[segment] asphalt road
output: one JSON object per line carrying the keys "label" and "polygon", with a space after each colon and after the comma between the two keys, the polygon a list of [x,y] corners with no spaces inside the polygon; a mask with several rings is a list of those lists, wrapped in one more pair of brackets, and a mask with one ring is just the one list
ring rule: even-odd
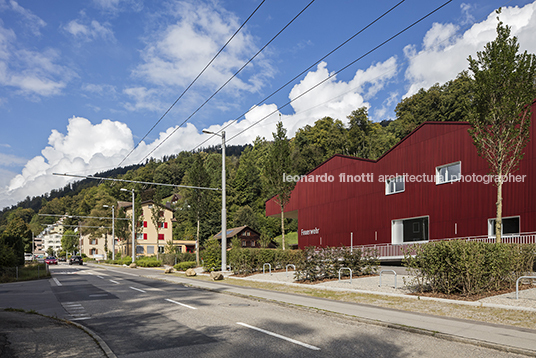
{"label": "asphalt road", "polygon": [[267,302],[228,295],[141,277],[127,272],[63,265],[52,267],[53,278],[34,285],[30,283],[14,284],[6,289],[0,286],[0,307],[8,307],[29,309],[39,301],[38,309],[52,311],[59,317],[75,321],[89,328],[101,337],[118,357],[364,357],[518,357],[516,355],[389,328],[361,323],[350,319],[303,310]]}

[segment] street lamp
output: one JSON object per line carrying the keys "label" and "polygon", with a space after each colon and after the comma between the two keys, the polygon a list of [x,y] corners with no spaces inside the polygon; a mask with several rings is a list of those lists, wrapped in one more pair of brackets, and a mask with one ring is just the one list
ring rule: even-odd
{"label": "street lamp", "polygon": [[121,188],[120,191],[131,191],[132,195],[132,261],[134,264],[135,258],[135,217],[134,219],[135,213],[135,198],[134,189],[131,189]]}
{"label": "street lamp", "polygon": [[[115,260],[115,228],[114,221],[115,205],[113,205],[111,206],[112,210],[112,260]],[[111,207],[107,205],[103,205],[103,207],[108,208],[110,208]]]}
{"label": "street lamp", "polygon": [[226,181],[225,158],[225,131],[222,131],[220,134],[206,130],[201,131],[206,134],[212,134],[218,136],[222,138],[222,200],[221,219],[221,223],[222,231],[221,229],[222,241],[222,260],[221,271],[225,272],[227,267],[226,262],[227,243],[226,215]]}

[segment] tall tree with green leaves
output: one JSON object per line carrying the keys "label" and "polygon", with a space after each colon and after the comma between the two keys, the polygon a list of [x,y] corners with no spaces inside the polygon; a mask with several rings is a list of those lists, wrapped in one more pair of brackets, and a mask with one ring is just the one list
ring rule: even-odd
{"label": "tall tree with green leaves", "polygon": [[276,131],[273,135],[274,140],[267,156],[264,167],[264,175],[271,190],[271,196],[275,196],[273,200],[281,207],[281,217],[282,245],[285,250],[284,210],[285,207],[289,202],[292,190],[294,189],[295,183],[291,181],[284,180],[284,176],[288,175],[292,175],[293,171],[291,159],[290,145],[286,135],[286,130],[283,126],[282,121],[278,122]]}
{"label": "tall tree with green leaves", "polygon": [[65,230],[62,236],[61,241],[62,249],[66,251],[68,253],[74,253],[78,247],[79,241],[80,239],[78,235],[72,230]]}
{"label": "tall tree with green leaves", "polygon": [[[471,128],[469,132],[480,156],[486,159],[489,165],[490,173],[495,176],[497,189],[496,214],[496,242],[501,242],[502,224],[502,189],[505,177],[515,170],[523,156],[523,150],[528,142],[531,112],[531,105],[536,97],[536,55],[526,53],[518,53],[519,45],[516,37],[511,37],[511,28],[498,19],[497,36],[495,40],[486,44],[484,51],[477,52],[477,58],[468,57],[469,67],[475,80],[474,87],[474,97],[470,118]],[[500,14],[500,9],[496,12]]]}
{"label": "tall tree with green leaves", "polygon": [[[207,211],[210,199],[209,194],[210,196],[209,190],[201,189],[188,189],[186,196],[186,201],[189,206],[189,211],[197,222],[196,251],[196,262],[198,266],[200,262],[199,253],[200,244],[199,239],[200,222]],[[204,162],[201,155],[197,155],[195,158],[186,175],[186,181],[189,185],[199,187],[210,187],[210,179],[204,167]]]}

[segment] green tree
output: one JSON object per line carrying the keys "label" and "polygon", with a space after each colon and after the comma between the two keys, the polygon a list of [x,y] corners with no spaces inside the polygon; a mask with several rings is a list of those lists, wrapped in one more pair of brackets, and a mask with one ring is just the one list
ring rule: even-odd
{"label": "green tree", "polygon": [[474,88],[474,101],[471,111],[470,121],[471,125],[469,132],[480,156],[487,160],[491,174],[496,176],[497,195],[496,208],[496,241],[501,243],[502,215],[502,188],[505,177],[515,170],[523,155],[523,150],[529,139],[529,132],[531,112],[531,104],[536,97],[536,55],[526,53],[518,53],[519,45],[515,36],[511,38],[511,28],[498,21],[496,39],[485,46],[484,51],[477,52],[477,58],[468,57],[469,67],[475,79]]}
{"label": "green tree", "polygon": [[[210,198],[210,194],[209,190],[201,189],[189,189],[186,193],[186,201],[189,206],[189,211],[193,216],[197,224],[196,237],[196,262],[198,266],[200,264],[199,249],[200,222],[203,218],[208,208]],[[210,183],[209,177],[204,167],[203,158],[199,155],[197,155],[194,160],[186,175],[188,185],[198,187],[209,187]]]}
{"label": "green tree", "polygon": [[61,241],[62,249],[68,253],[72,253],[75,252],[78,247],[79,241],[79,236],[72,230],[65,230],[62,236]]}
{"label": "green tree", "polygon": [[274,196],[274,201],[280,206],[281,212],[281,224],[283,249],[285,248],[284,209],[290,199],[291,193],[294,188],[295,182],[284,180],[284,176],[293,174],[292,165],[290,155],[290,148],[289,141],[286,136],[286,130],[283,126],[282,121],[278,122],[276,131],[273,135],[274,141],[268,155],[264,169],[264,174],[271,189],[271,196]]}

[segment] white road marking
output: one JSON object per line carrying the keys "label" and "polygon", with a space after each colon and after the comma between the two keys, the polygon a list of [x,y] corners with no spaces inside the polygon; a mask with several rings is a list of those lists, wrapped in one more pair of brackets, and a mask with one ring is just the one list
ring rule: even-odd
{"label": "white road marking", "polygon": [[102,279],[104,279],[104,277],[99,275],[96,276]]}
{"label": "white road marking", "polygon": [[136,290],[143,293],[146,293],[146,291],[133,287],[130,287],[131,289]]}
{"label": "white road marking", "polygon": [[179,305],[192,309],[198,309],[196,308],[182,303],[169,299],[165,299],[166,301],[177,304],[178,305]]}
{"label": "white road marking", "polygon": [[128,275],[133,276],[139,277],[139,275],[129,273],[115,270],[108,269],[107,271],[115,272],[116,273]]}
{"label": "white road marking", "polygon": [[108,280],[111,282],[116,284],[120,284],[120,283],[114,280]]}
{"label": "white road marking", "polygon": [[81,317],[77,318],[72,318],[71,321],[84,320],[90,319],[93,317]]}
{"label": "white road marking", "polygon": [[62,286],[62,284],[55,278],[53,278],[53,279],[57,286]]}
{"label": "white road marking", "polygon": [[310,349],[313,350],[320,350],[320,348],[295,340],[291,338],[286,337],[273,332],[272,332],[256,327],[255,327],[241,322],[237,322],[237,324],[241,325],[248,328],[255,330],[272,336],[278,338],[288,341],[292,343],[297,344]]}

